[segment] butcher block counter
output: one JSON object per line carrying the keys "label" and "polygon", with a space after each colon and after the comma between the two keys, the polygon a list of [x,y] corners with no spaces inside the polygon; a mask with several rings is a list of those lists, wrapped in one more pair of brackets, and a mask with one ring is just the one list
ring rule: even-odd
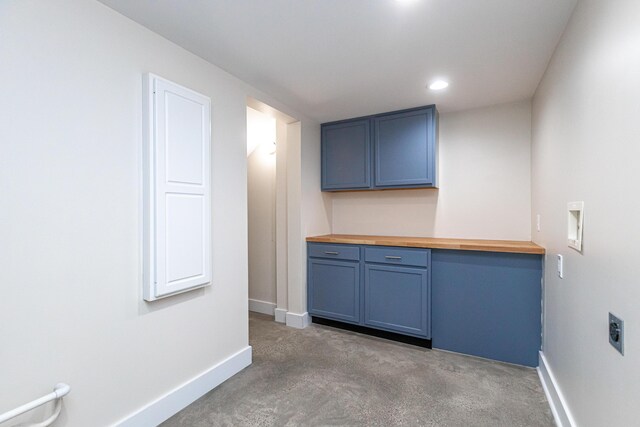
{"label": "butcher block counter", "polygon": [[328,234],[319,236],[307,237],[307,242],[342,244],[403,247],[437,249],[444,249],[474,251],[534,254],[542,255],[546,253],[544,248],[530,241],[492,240],[464,239],[412,237],[335,234]]}

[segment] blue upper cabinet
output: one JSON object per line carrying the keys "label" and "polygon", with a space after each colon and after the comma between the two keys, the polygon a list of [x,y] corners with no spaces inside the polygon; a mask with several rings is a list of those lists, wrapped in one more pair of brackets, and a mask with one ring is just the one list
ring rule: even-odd
{"label": "blue upper cabinet", "polygon": [[322,191],[330,191],[352,189],[367,189],[371,187],[371,145],[370,130],[371,124],[369,119],[364,119],[325,125],[322,126]]}
{"label": "blue upper cabinet", "polygon": [[375,174],[374,188],[389,188],[400,187],[404,188],[419,187],[436,187],[435,128],[434,106],[423,109],[374,117],[374,144]]}
{"label": "blue upper cabinet", "polygon": [[396,188],[424,188],[437,187],[437,135],[438,115],[435,105],[423,107],[337,122],[322,124],[322,191],[387,189]]}

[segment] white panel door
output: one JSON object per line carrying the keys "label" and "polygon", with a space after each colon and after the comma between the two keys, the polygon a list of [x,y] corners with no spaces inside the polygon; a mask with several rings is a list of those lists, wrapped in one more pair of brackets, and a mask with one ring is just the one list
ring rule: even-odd
{"label": "white panel door", "polygon": [[210,101],[207,97],[153,75],[149,75],[147,88],[150,92],[148,98],[148,145],[145,150],[146,228],[148,239],[145,243],[145,299],[152,300],[209,284],[211,279],[210,195],[211,191],[210,174],[211,163],[210,156]]}

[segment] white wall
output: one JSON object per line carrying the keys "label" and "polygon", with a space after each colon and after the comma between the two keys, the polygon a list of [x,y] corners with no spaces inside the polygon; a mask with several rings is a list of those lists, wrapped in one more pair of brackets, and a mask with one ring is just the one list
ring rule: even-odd
{"label": "white wall", "polygon": [[[57,427],[110,425],[247,346],[247,239],[246,94],[268,98],[242,82],[95,1],[0,1],[0,59],[1,124],[0,129],[0,261],[0,342],[0,413],[49,392],[55,383],[66,380],[73,388]],[[212,162],[213,180],[213,286],[152,303],[143,303],[141,279],[141,204],[142,74],[150,71],[210,96],[212,100],[213,132]]]}
{"label": "white wall", "polygon": [[[533,105],[532,212],[542,214],[542,232],[533,232],[534,240],[547,248],[547,269],[545,275],[545,320],[543,350],[577,423],[581,426],[629,426],[638,424],[638,398],[640,394],[640,313],[640,265],[638,258],[637,238],[640,234],[640,202],[638,198],[639,177],[636,163],[640,155],[640,2],[634,0],[614,1],[583,0],[579,2],[547,71],[535,95]],[[571,201],[585,201],[584,250],[581,254],[567,247],[567,203]],[[625,356],[620,356],[608,343],[607,317],[610,310],[625,321],[626,333]],[[563,253],[565,265],[564,280],[556,276],[554,255]]]}
{"label": "white wall", "polygon": [[303,223],[302,202],[303,198],[302,189],[302,178],[304,171],[301,164],[302,154],[301,123],[297,122],[287,125],[286,137],[287,175],[287,221],[288,225],[287,232],[287,277],[288,281],[287,300],[287,308],[290,313],[301,315],[306,312],[306,304],[304,296],[306,295],[306,264],[305,237]]}
{"label": "white wall", "polygon": [[249,299],[276,304],[276,231],[275,207],[276,199],[276,153],[271,151],[276,148],[272,144],[276,138],[276,119],[251,108],[247,108],[247,145],[250,150],[247,161],[248,183],[248,230],[249,276]]}
{"label": "white wall", "polygon": [[288,305],[288,247],[287,188],[287,131],[288,125],[282,120],[276,120],[276,127],[276,204],[275,208],[276,212],[276,301],[275,320],[282,323],[286,322],[286,313]]}
{"label": "white wall", "polygon": [[274,143],[276,139],[276,119],[268,114],[262,112],[250,107],[247,107],[247,156],[254,152],[258,147],[262,145],[262,151],[268,154],[275,151],[275,145],[269,145]]}
{"label": "white wall", "polygon": [[294,287],[294,292],[289,292],[289,307],[292,312],[301,314],[307,312],[307,293],[306,280],[307,276],[306,237],[316,235],[331,233],[332,221],[332,201],[331,194],[320,192],[321,168],[321,158],[320,149],[321,137],[320,124],[312,121],[302,122],[301,135],[303,143],[299,154],[301,161],[300,179],[301,187],[301,232],[298,238],[300,250],[300,258],[290,258],[289,263],[298,263],[300,272],[299,276],[289,275],[290,285]]}
{"label": "white wall", "polygon": [[366,234],[466,238],[530,240],[530,152],[531,108],[529,100],[520,102],[440,115],[439,156],[439,189],[333,193],[332,232],[339,234]]}

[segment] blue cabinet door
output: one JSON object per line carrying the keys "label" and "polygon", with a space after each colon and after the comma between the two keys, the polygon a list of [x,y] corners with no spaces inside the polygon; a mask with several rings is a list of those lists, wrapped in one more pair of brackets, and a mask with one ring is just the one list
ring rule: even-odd
{"label": "blue cabinet door", "polygon": [[365,264],[364,294],[364,324],[371,327],[418,336],[424,338],[430,338],[430,283],[427,269],[387,265]]}
{"label": "blue cabinet door", "polygon": [[436,187],[436,133],[435,107],[431,106],[422,109],[392,114],[377,116],[374,120],[374,155],[375,165],[374,174],[375,178],[374,187],[379,188],[408,187]]}
{"label": "blue cabinet door", "polygon": [[322,191],[347,189],[366,189],[371,187],[371,180],[370,119],[365,119],[326,125],[322,125],[322,135],[321,139]]}
{"label": "blue cabinet door", "polygon": [[446,250],[432,250],[433,347],[533,367],[538,366],[538,354],[541,344],[541,294],[542,256],[536,255]]}
{"label": "blue cabinet door", "polygon": [[354,262],[308,258],[308,305],[310,314],[331,319],[355,323],[359,323],[360,313],[360,262]]}

